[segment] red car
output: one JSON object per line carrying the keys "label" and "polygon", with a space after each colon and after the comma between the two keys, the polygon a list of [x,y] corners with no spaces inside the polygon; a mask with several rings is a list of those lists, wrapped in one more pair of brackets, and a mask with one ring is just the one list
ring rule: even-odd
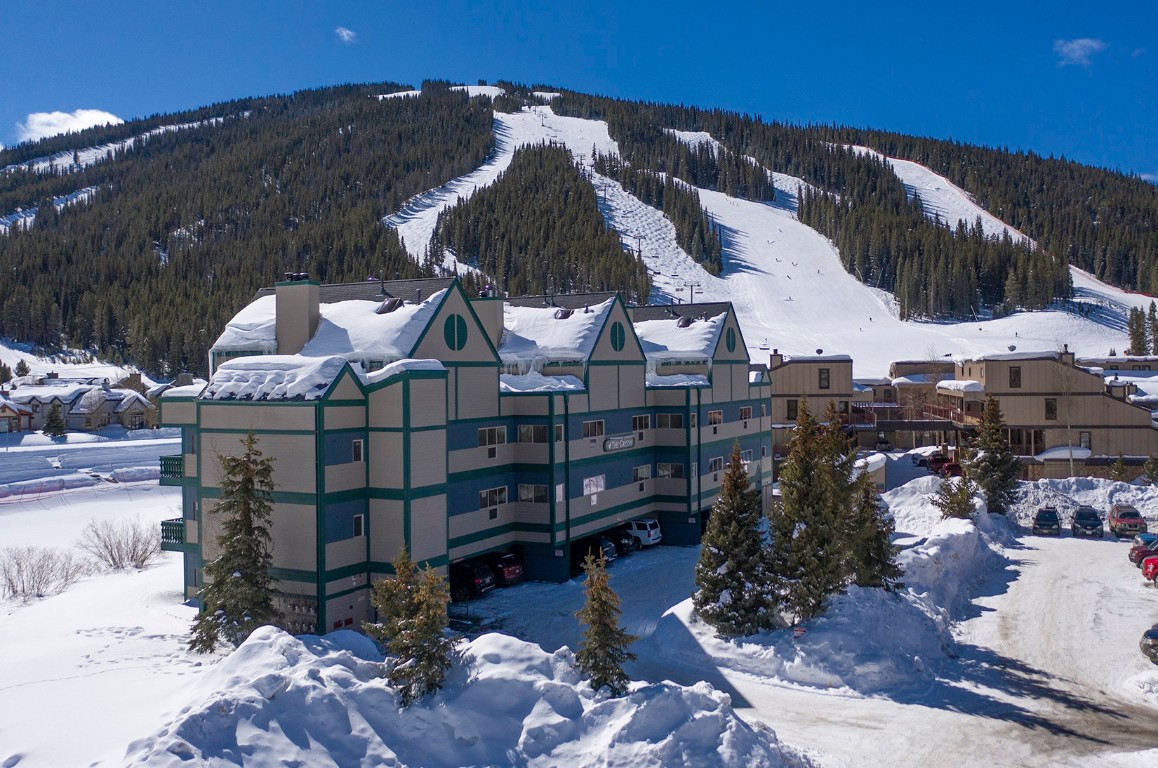
{"label": "red car", "polygon": [[928,458],[926,466],[931,473],[936,474],[940,474],[945,466],[952,463],[951,458],[942,454],[933,454]]}
{"label": "red car", "polygon": [[940,470],[941,475],[946,478],[953,477],[963,477],[963,469],[961,464],[957,462],[948,462],[943,465]]}
{"label": "red car", "polygon": [[1143,559],[1142,564],[1142,569],[1143,577],[1149,581],[1154,582],[1155,586],[1158,586],[1158,556],[1150,556]]}
{"label": "red car", "polygon": [[1136,508],[1128,504],[1113,504],[1107,519],[1109,531],[1116,537],[1129,536],[1147,531],[1147,524]]}
{"label": "red car", "polygon": [[1148,544],[1132,546],[1128,553],[1129,560],[1138,567],[1142,567],[1142,561],[1147,558],[1158,555],[1158,540],[1153,541]]}

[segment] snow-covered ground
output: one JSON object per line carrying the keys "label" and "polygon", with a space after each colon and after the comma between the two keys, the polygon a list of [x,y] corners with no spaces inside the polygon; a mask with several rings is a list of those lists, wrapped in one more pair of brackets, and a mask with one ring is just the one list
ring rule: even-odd
{"label": "snow-covered ground", "polygon": [[[701,203],[721,227],[726,269],[713,278],[676,245],[674,227],[658,212],[629,195],[616,183],[597,175],[592,178],[601,193],[602,212],[627,248],[640,249],[652,275],[652,301],[733,301],[752,359],[760,361],[774,348],[795,355],[846,353],[852,355],[857,376],[884,376],[892,359],[976,355],[1008,351],[1011,346],[1023,351],[1054,351],[1067,344],[1080,355],[1106,354],[1110,348],[1127,346],[1124,320],[1128,306],[1148,305],[1150,298],[1115,289],[1075,270],[1076,299],[1100,306],[1088,319],[1060,311],[1020,313],[1002,319],[965,322],[900,322],[891,295],[861,283],[846,272],[832,243],[796,219],[794,195],[804,181],[774,173],[779,200],[771,204],[747,201],[700,189]],[[480,169],[409,201],[402,211],[387,216],[386,223],[397,228],[411,254],[419,258],[429,242],[439,211],[497,180],[518,147],[550,140],[566,145],[580,162],[589,166],[592,145],[600,152],[619,152],[604,122],[557,116],[549,106],[533,106],[515,114],[495,114],[496,152]],[[978,207],[962,190],[920,165],[895,160],[898,175],[941,219],[959,217],[971,222],[980,214],[988,231],[999,231],[1007,226]],[[682,140],[719,146],[707,133],[672,132]],[[446,267],[457,267],[451,257]]]}
{"label": "snow-covered ground", "polygon": [[[20,361],[24,361],[28,366],[31,375],[41,375],[53,372],[59,373],[61,378],[107,378],[112,385],[139,371],[135,367],[114,365],[96,360],[84,361],[83,353],[78,352],[68,353],[52,357],[39,357],[27,347],[0,340],[0,360],[14,370]],[[142,373],[142,383],[150,387],[157,384]]]}

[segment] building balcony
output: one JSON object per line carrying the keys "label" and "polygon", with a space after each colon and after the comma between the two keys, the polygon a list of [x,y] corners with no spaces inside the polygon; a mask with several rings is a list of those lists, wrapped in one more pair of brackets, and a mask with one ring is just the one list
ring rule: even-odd
{"label": "building balcony", "polygon": [[968,414],[960,407],[952,405],[924,404],[923,408],[924,414],[927,419],[937,419],[950,421],[957,425],[976,425],[979,421],[978,417],[973,414]]}
{"label": "building balcony", "polygon": [[184,478],[184,457],[181,453],[176,455],[160,456],[160,485],[178,486],[181,485]]}
{"label": "building balcony", "polygon": [[178,518],[174,519],[161,521],[161,549],[164,551],[174,551],[181,552],[185,551],[185,522],[183,518]]}

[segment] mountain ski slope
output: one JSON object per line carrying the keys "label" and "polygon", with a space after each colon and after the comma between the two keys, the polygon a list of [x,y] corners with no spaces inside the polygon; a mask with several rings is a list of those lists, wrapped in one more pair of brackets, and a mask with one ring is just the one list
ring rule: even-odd
{"label": "mountain ski slope", "polygon": [[[1054,350],[1067,343],[1080,354],[1105,354],[1110,347],[1125,348],[1124,318],[1127,307],[1150,302],[1075,273],[1076,300],[1100,304],[1089,320],[1064,311],[1021,313],[1000,319],[953,322],[898,321],[891,295],[860,283],[845,271],[833,243],[796,219],[794,193],[804,181],[776,173],[778,202],[770,204],[733,198],[700,188],[701,204],[721,227],[725,266],[718,278],[710,275],[676,245],[674,228],[659,211],[638,201],[610,179],[591,174],[600,194],[602,213],[627,247],[640,250],[652,274],[652,302],[733,301],[753,360],[762,361],[772,348],[794,355],[846,353],[853,356],[857,376],[884,376],[891,360],[1007,352],[1012,347],[1023,351]],[[535,106],[514,114],[495,113],[496,152],[484,165],[469,174],[412,199],[402,210],[385,218],[385,223],[398,229],[410,254],[419,259],[430,241],[439,211],[497,180],[519,146],[553,141],[567,146],[578,162],[590,168],[592,147],[602,153],[619,153],[605,122],[556,115],[549,106]],[[962,218],[971,224],[980,214],[987,233],[1009,230],[1012,237],[1025,237],[975,205],[964,192],[927,168],[905,161],[894,161],[904,183],[941,219]],[[708,134],[676,132],[681,141],[718,143]],[[467,269],[448,259],[447,268]]]}

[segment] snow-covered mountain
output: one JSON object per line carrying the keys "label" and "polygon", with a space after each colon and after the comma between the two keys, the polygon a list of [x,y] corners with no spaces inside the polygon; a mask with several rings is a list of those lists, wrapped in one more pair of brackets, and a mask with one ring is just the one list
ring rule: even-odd
{"label": "snow-covered mountain", "polygon": [[[796,218],[796,191],[807,183],[781,173],[773,174],[778,200],[771,204],[739,199],[706,189],[698,190],[702,206],[721,227],[725,266],[720,276],[712,276],[677,246],[674,227],[660,212],[631,196],[615,181],[591,172],[607,223],[617,231],[625,247],[641,250],[652,276],[652,302],[732,301],[740,318],[747,345],[754,360],[764,360],[772,348],[795,355],[844,353],[852,355],[857,376],[884,375],[891,360],[1022,351],[1055,350],[1066,344],[1079,354],[1102,354],[1126,347],[1125,316],[1131,306],[1147,306],[1152,298],[1115,289],[1074,268],[1075,301],[1099,306],[1088,318],[1060,310],[1016,314],[1005,318],[949,322],[900,321],[892,295],[861,283],[845,271],[833,243]],[[567,146],[577,161],[591,169],[591,151],[619,154],[605,122],[556,115],[549,105],[539,105],[513,114],[495,113],[496,152],[477,170],[410,200],[402,210],[385,218],[386,224],[397,228],[409,252],[418,259],[430,242],[439,212],[497,180],[518,147],[550,141]],[[984,210],[948,180],[915,162],[888,160],[911,194],[918,193],[928,214],[953,223],[960,219],[971,225],[979,216],[987,234],[1007,232],[1016,239],[1025,236]],[[724,151],[709,133],[671,132],[689,145],[707,144]],[[447,268],[470,269],[448,257]]]}

